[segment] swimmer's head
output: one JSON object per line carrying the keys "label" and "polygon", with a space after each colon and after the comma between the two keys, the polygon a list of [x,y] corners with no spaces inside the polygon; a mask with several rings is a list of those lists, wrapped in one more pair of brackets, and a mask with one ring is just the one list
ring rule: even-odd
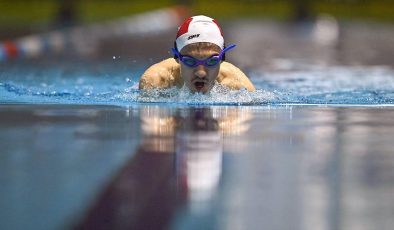
{"label": "swimmer's head", "polygon": [[175,42],[175,46],[172,50],[175,58],[180,65],[180,72],[185,85],[193,92],[208,93],[213,87],[219,74],[220,64],[225,58],[225,52],[235,47],[235,44],[225,48],[223,34],[218,24],[214,19],[202,15],[189,18],[179,27]]}
{"label": "swimmer's head", "polygon": [[206,16],[200,15],[198,16],[194,16],[187,19],[183,23],[179,28],[176,36],[175,45],[176,49],[181,52],[184,47],[190,44],[198,43],[203,42],[208,42],[217,45],[220,49],[224,49],[224,41],[223,34],[216,20]]}

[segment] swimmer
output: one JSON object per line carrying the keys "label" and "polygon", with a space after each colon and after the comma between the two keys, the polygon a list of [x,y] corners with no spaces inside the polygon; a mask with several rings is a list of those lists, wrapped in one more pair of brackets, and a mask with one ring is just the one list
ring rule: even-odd
{"label": "swimmer", "polygon": [[153,65],[146,70],[142,76],[139,83],[139,89],[144,90],[158,88],[167,88],[176,87],[181,88],[185,86],[192,92],[207,93],[212,89],[216,82],[233,90],[239,90],[245,88],[250,91],[255,91],[255,88],[246,75],[237,67],[230,63],[225,61],[225,53],[236,47],[233,45],[225,46],[221,29],[215,20],[206,16],[201,15],[192,17],[184,21],[178,30],[173,50],[174,58],[169,58]]}

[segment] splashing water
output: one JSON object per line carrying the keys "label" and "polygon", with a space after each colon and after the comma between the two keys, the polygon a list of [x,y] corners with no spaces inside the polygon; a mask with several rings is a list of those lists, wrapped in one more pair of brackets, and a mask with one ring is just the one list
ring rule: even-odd
{"label": "splashing water", "polygon": [[218,84],[213,89],[208,95],[198,94],[193,94],[184,88],[158,89],[143,93],[138,90],[138,80],[146,66],[138,67],[111,64],[91,65],[80,64],[45,66],[31,66],[17,65],[10,67],[1,67],[0,84],[0,103],[20,103],[39,104],[43,103],[58,104],[94,104],[117,105],[130,105],[138,103],[157,103],[191,105],[250,105],[273,104],[338,104],[389,105],[394,104],[394,70],[383,66],[371,67],[347,67],[341,66],[288,71],[253,71],[248,73],[257,90],[251,93],[246,90],[232,91]]}

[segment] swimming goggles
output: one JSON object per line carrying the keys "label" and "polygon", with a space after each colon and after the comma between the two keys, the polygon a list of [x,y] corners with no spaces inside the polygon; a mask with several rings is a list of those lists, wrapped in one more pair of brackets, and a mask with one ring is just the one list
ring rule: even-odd
{"label": "swimming goggles", "polygon": [[226,52],[236,47],[235,43],[225,48],[221,51],[219,55],[215,55],[207,58],[203,60],[200,60],[190,56],[180,54],[177,49],[173,48],[171,49],[174,55],[179,58],[182,63],[189,67],[195,67],[201,65],[203,65],[207,67],[211,67],[215,66],[220,63],[225,53]]}

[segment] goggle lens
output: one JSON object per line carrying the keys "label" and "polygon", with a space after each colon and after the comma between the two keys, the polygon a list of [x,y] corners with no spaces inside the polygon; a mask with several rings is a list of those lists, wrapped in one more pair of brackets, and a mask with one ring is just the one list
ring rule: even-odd
{"label": "goggle lens", "polygon": [[215,56],[208,58],[204,60],[199,60],[192,57],[186,56],[182,56],[181,61],[186,65],[190,67],[194,67],[200,64],[204,64],[206,66],[211,67],[217,65],[220,61],[220,60],[219,56]]}
{"label": "goggle lens", "polygon": [[186,65],[190,67],[194,67],[197,63],[197,60],[191,57],[184,56],[182,59],[182,62]]}
{"label": "goggle lens", "polygon": [[205,61],[206,65],[210,66],[214,66],[218,64],[220,61],[219,56],[214,56],[210,58],[209,58]]}

